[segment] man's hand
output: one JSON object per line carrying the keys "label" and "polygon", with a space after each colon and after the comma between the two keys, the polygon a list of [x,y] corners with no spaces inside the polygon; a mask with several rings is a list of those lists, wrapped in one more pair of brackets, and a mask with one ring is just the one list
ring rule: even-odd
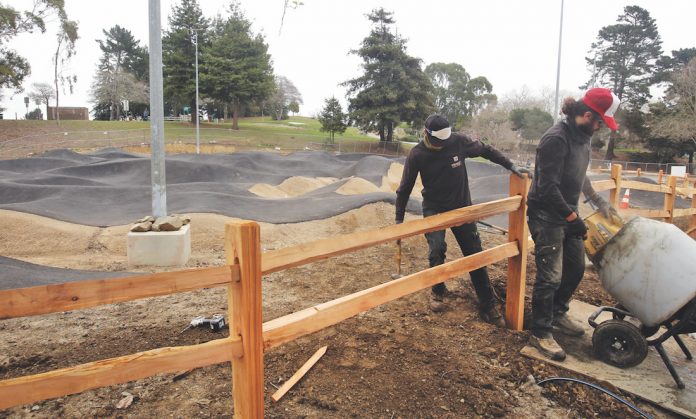
{"label": "man's hand", "polygon": [[587,233],[588,229],[582,218],[578,217],[572,221],[568,223],[568,227],[567,232],[569,236],[581,238],[584,240],[587,239]]}
{"label": "man's hand", "polygon": [[617,222],[623,224],[624,220],[619,213],[608,201],[602,198],[597,192],[590,197],[590,199],[604,217],[609,220]]}
{"label": "man's hand", "polygon": [[[395,222],[395,224],[402,224],[403,222],[403,220],[396,219]],[[401,239],[397,239],[396,244],[398,246],[402,245],[401,244]]]}
{"label": "man's hand", "polygon": [[519,167],[513,164],[511,168],[510,167],[510,171],[516,175],[521,178],[524,178],[524,174],[527,174],[530,179],[532,179],[533,175],[533,173],[528,169],[523,167]]}

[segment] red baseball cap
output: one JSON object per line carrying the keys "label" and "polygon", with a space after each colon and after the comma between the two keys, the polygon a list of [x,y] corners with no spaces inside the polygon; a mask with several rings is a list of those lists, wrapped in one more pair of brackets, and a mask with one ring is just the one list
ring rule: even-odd
{"label": "red baseball cap", "polygon": [[618,128],[614,115],[620,104],[619,98],[610,90],[606,88],[592,88],[587,91],[581,100],[591,109],[601,115],[608,128],[615,132]]}

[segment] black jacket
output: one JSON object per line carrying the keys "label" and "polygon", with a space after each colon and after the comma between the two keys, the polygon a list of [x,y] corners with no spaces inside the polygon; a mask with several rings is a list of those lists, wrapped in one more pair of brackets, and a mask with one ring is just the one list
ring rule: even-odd
{"label": "black jacket", "polygon": [[563,120],[552,127],[543,135],[536,151],[535,171],[532,185],[528,197],[529,216],[541,218],[547,221],[558,223],[566,223],[565,218],[578,209],[579,195],[582,190],[590,157],[590,136],[580,131],[573,122]]}
{"label": "black jacket", "polygon": [[483,157],[504,167],[509,170],[512,166],[512,162],[499,151],[491,146],[470,138],[463,134],[453,133],[449,139],[443,142],[444,146],[440,151],[428,149],[422,141],[412,149],[406,160],[400,185],[397,190],[396,209],[396,221],[403,221],[407,202],[419,173],[423,184],[423,209],[439,212],[447,211],[471,205],[471,200],[468,182],[468,177],[464,160],[469,157]]}

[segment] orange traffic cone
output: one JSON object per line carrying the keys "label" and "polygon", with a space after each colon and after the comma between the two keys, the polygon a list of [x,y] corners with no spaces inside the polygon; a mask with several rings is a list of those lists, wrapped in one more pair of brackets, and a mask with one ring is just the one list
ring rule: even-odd
{"label": "orange traffic cone", "polygon": [[620,208],[622,209],[626,209],[629,208],[630,189],[626,189],[626,190],[620,204]]}

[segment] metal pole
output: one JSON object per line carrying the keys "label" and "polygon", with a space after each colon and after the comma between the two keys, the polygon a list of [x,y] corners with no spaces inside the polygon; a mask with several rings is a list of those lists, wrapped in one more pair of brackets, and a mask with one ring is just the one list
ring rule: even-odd
{"label": "metal pole", "polygon": [[150,64],[149,69],[151,118],[150,122],[151,142],[151,172],[152,194],[152,205],[153,217],[167,216],[164,136],[163,95],[162,56],[161,27],[161,17],[160,0],[149,0],[149,54]]}
{"label": "metal pole", "polygon": [[555,95],[554,116],[554,120],[556,123],[559,119],[559,89],[560,77],[561,55],[562,44],[563,22],[564,0],[561,0],[561,14],[560,19],[559,42],[558,50],[557,73],[556,86]]}
{"label": "metal pole", "polygon": [[199,90],[198,67],[198,43],[197,32],[198,31],[194,30],[193,35],[193,40],[195,47],[195,82],[196,96],[195,100],[196,104],[195,114],[196,124],[196,153],[200,155],[200,146],[199,123]]}

